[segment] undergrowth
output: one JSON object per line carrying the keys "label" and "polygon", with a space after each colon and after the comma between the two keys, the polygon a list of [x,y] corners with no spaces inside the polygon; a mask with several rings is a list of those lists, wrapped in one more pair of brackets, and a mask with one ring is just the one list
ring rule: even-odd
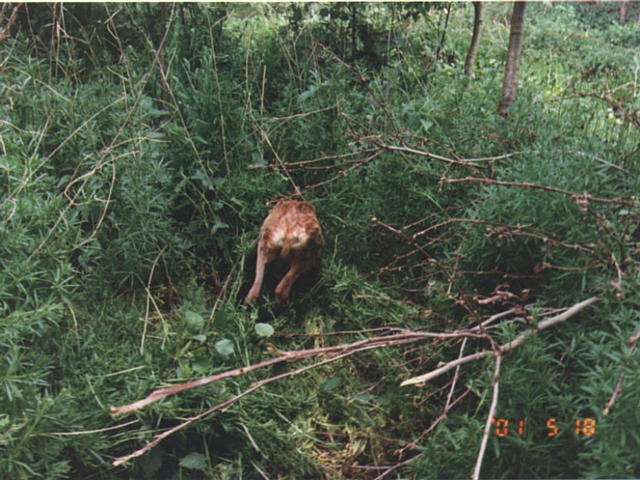
{"label": "undergrowth", "polygon": [[[637,477],[640,422],[636,406],[640,362],[627,340],[637,333],[640,283],[638,69],[637,28],[606,5],[531,4],[528,9],[518,97],[507,119],[496,115],[508,35],[509,5],[487,4],[480,50],[469,87],[462,71],[474,13],[468,4],[73,4],[20,6],[10,26],[3,6],[0,22],[12,35],[0,38],[0,174],[3,187],[0,193],[0,477],[14,478],[453,478],[472,474],[495,387],[500,387],[495,418],[511,421],[492,425],[481,476],[506,478]],[[302,197],[315,205],[326,236],[320,269],[295,286],[291,308],[277,307],[269,284],[258,306],[241,305],[252,279],[258,228],[275,198]],[[285,362],[168,397],[126,418],[112,418],[109,409],[144,398],[154,390],[256,364],[279,354],[344,345],[397,332],[461,333],[363,351],[244,393],[260,382],[311,364]],[[536,324],[591,296],[599,301],[569,320],[530,336],[521,347],[504,354],[498,382],[493,376],[497,349]],[[493,354],[419,386],[400,387],[400,383],[467,354],[493,348]],[[120,468],[111,462],[149,444],[155,436],[240,394],[238,401],[188,425]],[[478,334],[468,334],[489,317],[510,310],[511,315]],[[604,415],[620,378],[623,386]]]}

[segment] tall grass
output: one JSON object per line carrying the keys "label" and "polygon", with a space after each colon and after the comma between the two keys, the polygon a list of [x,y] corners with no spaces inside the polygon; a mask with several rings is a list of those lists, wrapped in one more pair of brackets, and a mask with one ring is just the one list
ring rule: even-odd
{"label": "tall grass", "polygon": [[[471,27],[471,7],[456,4],[447,21],[444,6],[368,5],[32,5],[3,42],[0,87],[0,174],[0,325],[0,476],[10,478],[262,478],[374,478],[378,475],[438,478],[471,475],[491,401],[493,361],[484,359],[420,387],[399,387],[400,382],[463,355],[509,341],[542,318],[594,294],[600,301],[577,317],[534,336],[503,359],[497,417],[527,421],[523,435],[491,436],[481,475],[498,477],[637,476],[638,418],[633,400],[640,366],[626,342],[638,329],[638,152],[636,28],[597,6],[535,4],[528,13],[519,94],[507,120],[496,115],[508,29],[508,5],[487,4],[485,28],[470,89],[462,70]],[[345,344],[395,329],[421,329],[439,333],[470,327],[512,307],[515,313],[483,335],[370,350],[268,385],[168,438],[145,455],[116,469],[110,462],[152,441],[154,436],[245,391],[256,382],[298,368],[298,364],[276,366],[164,399],[127,419],[112,419],[108,408],[137,400],[158,388],[257,363],[276,353]],[[271,201],[281,196],[301,196],[315,204],[326,234],[321,270],[309,284],[297,287],[290,310],[279,310],[268,292],[256,308],[239,305],[249,286],[257,232]],[[575,420],[595,418],[597,435],[574,435]],[[602,414],[624,370],[624,386],[607,417]],[[561,434],[548,438],[547,419],[555,418]]]}

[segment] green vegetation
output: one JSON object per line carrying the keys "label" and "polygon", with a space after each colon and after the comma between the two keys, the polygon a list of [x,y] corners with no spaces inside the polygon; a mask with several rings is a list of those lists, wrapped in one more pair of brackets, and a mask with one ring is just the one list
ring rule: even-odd
{"label": "green vegetation", "polygon": [[[500,385],[495,418],[510,420],[508,435],[503,421],[492,426],[480,477],[497,478],[640,477],[640,359],[631,340],[640,327],[640,126],[638,5],[630,4],[626,23],[618,21],[619,4],[532,3],[527,9],[518,95],[506,119],[496,114],[509,34],[510,4],[486,4],[479,50],[470,83],[463,72],[473,21],[471,4],[22,4],[11,21],[9,5],[0,16],[0,273],[0,478],[101,478],[458,478],[472,475],[496,386]],[[269,283],[259,304],[246,308],[241,302],[252,281],[257,233],[273,199],[300,195],[315,205],[326,235],[321,268],[295,286],[291,307],[277,308]],[[373,347],[268,383],[168,436],[145,454],[116,467],[111,462],[147,445],[155,436],[246,391],[257,383],[331,358],[323,355],[298,362],[283,362],[164,398],[128,416],[111,417],[110,408],[136,402],[158,389],[267,361],[282,352],[319,349],[407,331],[457,334]],[[462,356],[504,345],[536,324],[591,296],[599,301],[561,323],[531,335],[520,347],[501,355],[500,379],[494,380],[494,354],[459,367],[420,386],[399,384]],[[478,324],[512,308],[484,329]],[[622,378],[622,390],[602,414]]]}

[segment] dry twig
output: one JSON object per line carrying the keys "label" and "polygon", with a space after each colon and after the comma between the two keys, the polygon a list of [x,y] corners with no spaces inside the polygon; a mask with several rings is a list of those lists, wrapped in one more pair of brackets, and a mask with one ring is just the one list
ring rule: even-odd
{"label": "dry twig", "polygon": [[501,362],[501,354],[495,354],[495,365],[493,379],[493,391],[491,404],[485,425],[481,442],[480,448],[472,476],[471,475],[472,480],[478,480],[482,463],[491,427],[491,419],[494,418],[497,406],[499,390],[499,378]]}
{"label": "dry twig", "polygon": [[[566,320],[585,308],[596,302],[599,297],[592,297],[588,299],[578,303],[559,315],[540,321],[536,327],[527,330],[519,335],[512,341],[499,346],[499,351],[502,355],[522,345],[529,336]],[[494,354],[493,350],[483,350],[447,363],[440,367],[432,371],[422,375],[408,379],[402,382],[400,386],[415,385],[421,385],[435,378],[460,365],[475,361]]]}
{"label": "dry twig", "polygon": [[[148,451],[164,439],[188,425],[216,411],[226,409],[248,394],[268,384],[281,379],[294,376],[360,352],[382,348],[401,346],[426,340],[440,339],[477,338],[491,339],[486,332],[485,325],[481,324],[469,329],[464,329],[441,333],[415,331],[398,329],[394,333],[357,341],[349,344],[294,351],[280,351],[273,347],[269,350],[279,356],[256,364],[230,370],[197,380],[159,389],[153,392],[145,398],[124,406],[110,409],[113,417],[134,412],[169,396],[229,378],[236,377],[282,362],[293,362],[321,357],[325,359],[296,369],[255,382],[241,393],[216,405],[209,409],[158,435],[149,443],[135,452],[115,460],[113,465],[119,465]],[[537,327],[526,331],[507,344],[500,346],[491,341],[493,349],[462,357],[443,366],[430,373],[404,381],[401,385],[419,384],[427,381],[449,370],[465,363],[483,358],[493,353],[499,356],[521,345],[529,335],[564,321],[596,301],[596,296],[573,306],[563,313],[540,322]],[[444,411],[437,423],[445,418],[447,411]],[[460,397],[449,405],[449,409],[462,398]],[[398,467],[394,465],[387,473]]]}
{"label": "dry twig", "polygon": [[[621,373],[615,389],[610,399],[605,406],[603,413],[602,411],[603,416],[607,416],[611,408],[615,403],[618,397],[622,392],[622,387],[625,374],[624,364]],[[640,326],[635,335],[631,337],[628,341],[630,347],[629,351],[629,355],[633,354],[637,344],[638,340],[640,340]]]}
{"label": "dry twig", "polygon": [[[0,42],[6,38],[10,37],[10,31],[17,17],[18,10],[22,7],[22,3],[17,3],[19,4],[14,5],[4,27],[0,26]],[[8,3],[4,3],[0,9],[0,25],[6,17],[6,13],[12,4]]]}
{"label": "dry twig", "polygon": [[489,178],[485,178],[471,177],[467,176],[462,178],[445,178],[441,180],[447,183],[463,183],[467,182],[482,183],[494,185],[519,187],[525,189],[538,189],[549,192],[557,193],[569,196],[578,204],[591,202],[613,204],[629,207],[634,207],[638,206],[638,202],[633,199],[613,198],[613,199],[595,197],[586,193],[579,194],[558,188],[536,184],[529,182],[517,182],[497,180]]}
{"label": "dry twig", "polygon": [[166,248],[166,246],[160,249],[155,259],[154,260],[148,276],[147,284],[145,289],[146,291],[146,297],[145,316],[144,320],[142,336],[141,335],[140,354],[143,355],[144,353],[144,346],[146,335],[148,323],[150,306],[151,301],[152,301],[158,313],[161,314],[152,296],[151,291],[151,284],[153,277],[154,272],[158,261],[163,254]]}

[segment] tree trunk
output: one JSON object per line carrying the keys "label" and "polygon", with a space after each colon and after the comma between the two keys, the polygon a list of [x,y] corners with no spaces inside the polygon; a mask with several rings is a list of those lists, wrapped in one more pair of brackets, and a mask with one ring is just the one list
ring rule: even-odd
{"label": "tree trunk", "polygon": [[356,4],[352,3],[350,4],[351,14],[351,26],[350,24],[351,32],[352,54],[352,59],[356,59],[358,57],[357,46],[357,8]]}
{"label": "tree trunk", "polygon": [[440,43],[436,51],[436,61],[439,60],[441,51],[444,46],[447,29],[451,11],[452,7],[452,3],[450,2],[449,2],[446,7],[446,13],[444,29],[443,28],[442,35],[440,41]]}
{"label": "tree trunk", "polygon": [[619,21],[620,23],[624,23],[626,15],[628,11],[630,0],[622,0],[619,13]]}
{"label": "tree trunk", "polygon": [[169,87],[166,78],[166,67],[165,63],[166,53],[166,42],[165,42],[167,33],[166,8],[166,3],[161,3],[160,24],[160,34],[158,50],[158,71],[161,87],[163,108],[167,109],[169,98]]}
{"label": "tree trunk", "polygon": [[502,93],[498,108],[498,113],[503,116],[508,116],[508,110],[515,100],[518,84],[518,80],[524,24],[526,2],[515,2],[514,5],[511,21],[509,42]]}
{"label": "tree trunk", "polygon": [[468,88],[470,81],[480,38],[482,22],[482,9],[483,5],[481,1],[473,1],[474,13],[474,25],[472,38],[465,63],[465,75],[468,77],[467,86]]}

